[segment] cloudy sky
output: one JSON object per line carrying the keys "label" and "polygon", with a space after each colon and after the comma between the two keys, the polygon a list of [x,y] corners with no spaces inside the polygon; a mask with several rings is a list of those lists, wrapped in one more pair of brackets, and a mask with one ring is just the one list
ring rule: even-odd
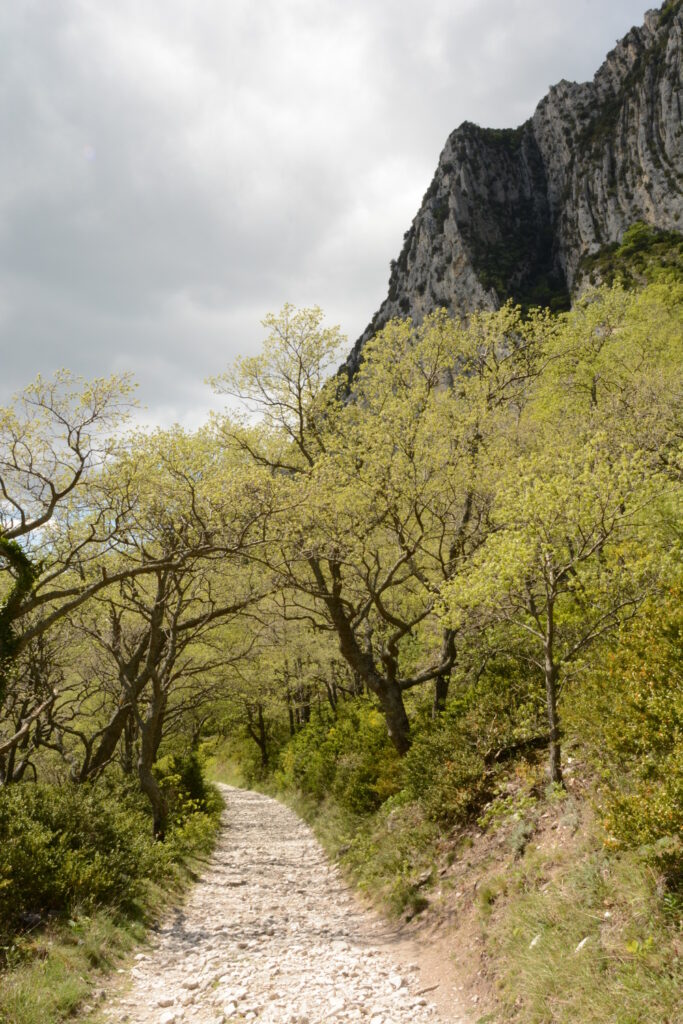
{"label": "cloudy sky", "polygon": [[262,335],[259,319],[288,301],[301,305],[320,304],[353,342],[385,295],[389,260],[397,254],[450,131],[465,119],[494,127],[516,126],[529,116],[551,82],[590,79],[608,50],[645,12],[641,0],[310,0],[11,0],[0,7],[0,389],[0,401],[37,375],[65,366],[87,376],[133,370],[148,422],[197,424],[215,401],[203,381],[241,352],[256,351]]}

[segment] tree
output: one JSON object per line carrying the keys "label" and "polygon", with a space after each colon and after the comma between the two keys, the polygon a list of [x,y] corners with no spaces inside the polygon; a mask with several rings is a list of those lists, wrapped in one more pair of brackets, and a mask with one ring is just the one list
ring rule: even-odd
{"label": "tree", "polygon": [[[529,373],[530,333],[511,307],[493,318],[476,318],[467,331],[439,313],[418,327],[394,321],[366,348],[364,364],[347,400],[341,400],[335,381],[324,376],[334,356],[338,333],[322,330],[320,310],[297,312],[287,307],[265,323],[271,330],[260,358],[239,361],[233,371],[214,382],[217,390],[242,399],[251,411],[262,410],[259,424],[226,416],[219,425],[226,441],[263,470],[283,513],[272,519],[268,543],[259,555],[292,596],[287,614],[320,630],[333,630],[349,668],[379,700],[396,750],[405,754],[410,744],[410,727],[402,694],[427,682],[436,682],[439,703],[443,703],[456,653],[454,633],[447,626],[434,643],[434,611],[441,584],[480,541],[488,500],[477,484],[478,465],[488,430],[499,431],[498,419],[518,401]],[[418,659],[416,637],[421,630],[424,641]]]}
{"label": "tree", "polygon": [[657,536],[659,514],[676,501],[671,469],[675,461],[675,423],[680,371],[670,357],[676,348],[673,308],[654,292],[633,298],[616,289],[599,292],[562,321],[562,329],[549,337],[545,347],[544,368],[514,434],[493,457],[496,488],[489,535],[471,563],[444,587],[444,622],[486,641],[488,651],[513,653],[537,669],[543,678],[549,729],[550,777],[562,781],[558,696],[572,665],[635,613],[657,586],[664,561]]}
{"label": "tree", "polygon": [[[256,580],[242,554],[260,533],[264,505],[250,494],[249,480],[215,447],[210,430],[189,435],[177,428],[170,431],[136,436],[127,457],[132,464],[112,466],[112,473],[122,472],[136,489],[135,514],[119,527],[113,569],[123,561],[130,571],[124,576],[113,570],[117,582],[96,596],[82,614],[77,625],[104,657],[104,666],[94,669],[113,698],[108,717],[93,730],[91,720],[85,728],[72,724],[62,731],[80,742],[83,752],[76,774],[81,782],[97,777],[114,757],[119,743],[131,729],[138,742],[137,768],[140,784],[153,809],[155,835],[164,838],[168,807],[152,770],[169,723],[215,698],[212,675],[243,655],[251,641],[240,636],[232,650],[226,643],[225,624],[259,600],[269,581]],[[145,574],[132,571],[145,565]],[[223,629],[219,642],[215,631]]]}
{"label": "tree", "polygon": [[[62,371],[50,382],[40,377],[15,398],[13,404],[0,410],[0,610],[0,705],[6,691],[12,660],[35,637],[101,585],[101,579],[85,583],[77,574],[88,559],[112,542],[112,522],[107,501],[97,486],[96,476],[117,447],[108,432],[119,426],[130,405],[131,385],[126,377],[86,382]],[[31,624],[21,628],[30,616]]]}
{"label": "tree", "polygon": [[[474,315],[466,326],[453,321],[444,310],[426,318],[418,327],[407,321],[393,321],[367,345],[337,445],[347,465],[340,472],[348,481],[350,493],[364,494],[368,509],[376,511],[385,550],[406,556],[412,575],[413,606],[418,617],[409,625],[394,612],[388,616],[383,596],[373,598],[376,612],[399,631],[390,644],[418,634],[420,651],[433,650],[431,668],[423,665],[400,683],[404,690],[434,679],[434,714],[443,709],[456,656],[456,635],[448,626],[441,631],[440,644],[435,635],[434,608],[442,586],[467,560],[486,536],[491,494],[486,472],[490,445],[515,422],[525,401],[529,383],[537,372],[538,335],[552,329],[549,315],[537,312],[524,321],[519,310],[509,305],[495,314]],[[383,662],[392,655],[387,648],[378,652]],[[368,591],[376,594],[369,580],[365,580]]]}
{"label": "tree", "polygon": [[[320,309],[297,311],[286,305],[278,317],[271,316],[263,322],[270,330],[261,357],[238,361],[233,371],[214,381],[217,391],[239,397],[251,411],[260,410],[263,420],[256,426],[225,417],[220,426],[226,441],[264,470],[264,477],[277,492],[282,515],[272,522],[267,546],[260,558],[292,596],[287,615],[317,629],[335,631],[343,657],[380,701],[392,740],[404,752],[409,746],[409,726],[399,688],[392,674],[379,671],[368,645],[366,621],[372,603],[356,586],[358,580],[343,570],[352,564],[348,552],[377,527],[374,517],[359,512],[358,505],[342,508],[343,498],[339,490],[331,485],[329,464],[325,462],[328,445],[337,443],[337,430],[344,408],[326,374],[338,357],[340,338],[338,329],[323,329]],[[377,593],[402,584],[402,577],[397,575],[409,558],[403,554],[395,566],[371,574]]]}

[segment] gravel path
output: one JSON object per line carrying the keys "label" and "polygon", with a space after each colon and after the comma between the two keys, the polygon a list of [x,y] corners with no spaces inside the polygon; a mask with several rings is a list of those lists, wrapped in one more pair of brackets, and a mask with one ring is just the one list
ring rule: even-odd
{"label": "gravel path", "polygon": [[153,936],[151,947],[136,957],[131,986],[106,1007],[106,1020],[121,1024],[215,1024],[257,1020],[261,1024],[327,1024],[358,1021],[376,1024],[444,1024],[425,993],[421,993],[417,965],[398,966],[382,936],[382,924],[360,908],[334,866],[330,865],[308,827],[285,807],[270,798],[251,792],[222,787],[227,805],[222,833],[210,864],[183,907]]}

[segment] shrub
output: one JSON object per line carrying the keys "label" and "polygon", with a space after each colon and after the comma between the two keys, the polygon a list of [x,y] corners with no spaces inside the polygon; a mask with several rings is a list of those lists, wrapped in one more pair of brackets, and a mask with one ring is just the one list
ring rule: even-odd
{"label": "shrub", "polygon": [[333,723],[323,714],[315,714],[312,720],[303,727],[289,742],[280,755],[280,769],[277,776],[279,784],[284,788],[298,790],[318,800],[323,800],[334,776],[337,749],[329,734]]}
{"label": "shrub", "polygon": [[576,696],[573,725],[587,740],[602,779],[600,802],[609,845],[623,848],[646,847],[661,862],[673,884],[681,883],[680,849],[677,840],[683,830],[683,677],[680,658],[683,617],[680,588],[673,589],[663,601],[655,602],[620,635],[618,644],[599,666],[592,667]]}
{"label": "shrub", "polygon": [[426,721],[417,729],[413,746],[402,762],[401,773],[402,783],[409,798],[419,801],[430,819],[447,824],[462,823],[471,818],[491,796],[496,773],[495,760],[498,753],[543,731],[541,703],[534,682],[514,663],[506,659],[491,661],[476,683],[459,689],[451,696],[447,709],[436,722]]}
{"label": "shrub", "polygon": [[194,798],[181,799],[165,845],[154,841],[148,809],[144,798],[119,780],[103,779],[95,786],[57,785],[24,783],[0,789],[0,944],[22,925],[49,914],[73,914],[77,911],[88,911],[105,904],[131,908],[143,893],[147,881],[167,882],[175,871],[175,865],[189,855],[210,851],[221,806],[219,794],[207,786],[201,812]]}
{"label": "shrub", "polygon": [[485,763],[459,719],[449,714],[440,722],[417,738],[404,760],[402,774],[405,788],[412,798],[418,800],[431,820],[445,822],[464,821],[484,799],[485,779]]}
{"label": "shrub", "polygon": [[398,789],[398,757],[388,738],[384,718],[368,700],[360,698],[340,706],[336,717],[324,713],[317,716],[294,736],[282,753],[280,761],[279,783],[284,788],[293,788],[320,801],[330,792],[341,806],[355,814],[367,814],[378,808],[384,800]]}
{"label": "shrub", "polygon": [[130,903],[136,899],[142,878],[161,876],[171,868],[166,851],[153,841],[148,816],[137,797],[118,787],[64,786],[23,784],[0,790],[0,932],[8,932],[29,915],[50,912],[69,912],[75,906],[87,908],[106,903]]}
{"label": "shrub", "polygon": [[610,285],[619,280],[627,287],[641,286],[648,282],[668,278],[680,281],[683,270],[683,237],[679,232],[658,230],[642,222],[636,222],[625,231],[621,243],[613,243],[605,246],[596,253],[584,256],[579,266],[579,276]]}
{"label": "shrub", "polygon": [[217,791],[207,784],[204,778],[201,762],[197,751],[192,751],[186,754],[177,754],[163,758],[156,765],[155,772],[168,802],[170,819],[176,827],[183,827],[190,817],[200,812],[205,813],[209,818],[218,819],[222,805]]}
{"label": "shrub", "polygon": [[170,832],[166,841],[167,851],[174,860],[183,860],[188,857],[208,854],[212,850],[216,832],[216,821],[214,813],[196,812],[187,817],[183,823]]}

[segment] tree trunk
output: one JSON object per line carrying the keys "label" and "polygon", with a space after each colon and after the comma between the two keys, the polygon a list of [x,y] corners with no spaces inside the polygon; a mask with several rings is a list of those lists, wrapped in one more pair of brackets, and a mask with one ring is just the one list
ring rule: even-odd
{"label": "tree trunk", "polygon": [[151,764],[148,764],[142,751],[138,760],[138,773],[141,790],[149,799],[153,815],[153,829],[155,838],[160,842],[164,842],[168,823],[168,808],[166,800],[157,780],[153,773]]}
{"label": "tree trunk", "polygon": [[330,571],[333,578],[333,587],[329,589],[319,563],[313,558],[309,558],[309,563],[319,587],[337,634],[340,652],[353,672],[357,673],[370,691],[378,697],[385,716],[389,737],[401,757],[409,750],[411,744],[409,723],[402,697],[402,692],[395,678],[381,675],[375,667],[371,641],[371,631],[369,627],[362,647],[348,617],[347,611],[341,598],[340,570],[338,564],[330,562]]}
{"label": "tree trunk", "polygon": [[448,664],[448,668],[438,675],[435,681],[434,698],[432,710],[432,719],[436,719],[445,709],[449,690],[452,667],[455,662],[456,655],[455,638],[455,632],[451,629],[445,629],[443,632],[441,652],[441,664]]}
{"label": "tree trunk", "polygon": [[168,821],[168,807],[166,799],[153,771],[162,735],[167,700],[167,696],[158,679],[154,677],[152,691],[144,719],[137,715],[140,734],[140,751],[138,759],[138,775],[141,789],[150,801],[153,815],[153,828],[155,838],[162,843],[165,839]]}
{"label": "tree trunk", "polygon": [[546,649],[545,670],[545,676],[547,711],[549,730],[549,772],[551,781],[563,785],[563,780],[561,766],[561,751],[559,722],[557,710],[557,685],[558,671],[550,653]]}
{"label": "tree trunk", "polygon": [[258,724],[259,746],[261,754],[261,764],[264,770],[268,768],[269,764],[267,745],[267,739],[265,722],[262,705],[258,704]]}
{"label": "tree trunk", "polygon": [[123,734],[123,744],[121,758],[121,765],[123,773],[130,776],[133,773],[134,765],[134,748],[133,744],[134,736],[134,724],[132,715],[129,715],[124,725]]}
{"label": "tree trunk", "polygon": [[395,682],[391,683],[386,683],[374,690],[380,702],[386,720],[389,737],[400,756],[404,756],[411,747],[410,726],[404,704],[401,690]]}
{"label": "tree trunk", "polygon": [[332,682],[325,680],[326,691],[331,710],[336,713],[337,710],[338,700],[336,685]]}
{"label": "tree trunk", "polygon": [[311,717],[311,706],[310,702],[311,698],[310,687],[300,683],[297,687],[296,692],[296,696],[298,711],[299,721],[301,725],[309,724]]}
{"label": "tree trunk", "polygon": [[269,766],[267,731],[262,704],[256,705],[256,723],[254,723],[253,711],[251,706],[247,706],[247,731],[259,748],[261,759],[261,765],[265,772]]}
{"label": "tree trunk", "polygon": [[200,745],[203,730],[209,716],[205,715],[200,720],[193,723],[191,735],[190,748],[192,753],[198,753]]}
{"label": "tree trunk", "polygon": [[445,709],[449,690],[450,680],[450,673],[437,675],[435,682],[433,703],[432,708],[432,719],[436,720]]}

